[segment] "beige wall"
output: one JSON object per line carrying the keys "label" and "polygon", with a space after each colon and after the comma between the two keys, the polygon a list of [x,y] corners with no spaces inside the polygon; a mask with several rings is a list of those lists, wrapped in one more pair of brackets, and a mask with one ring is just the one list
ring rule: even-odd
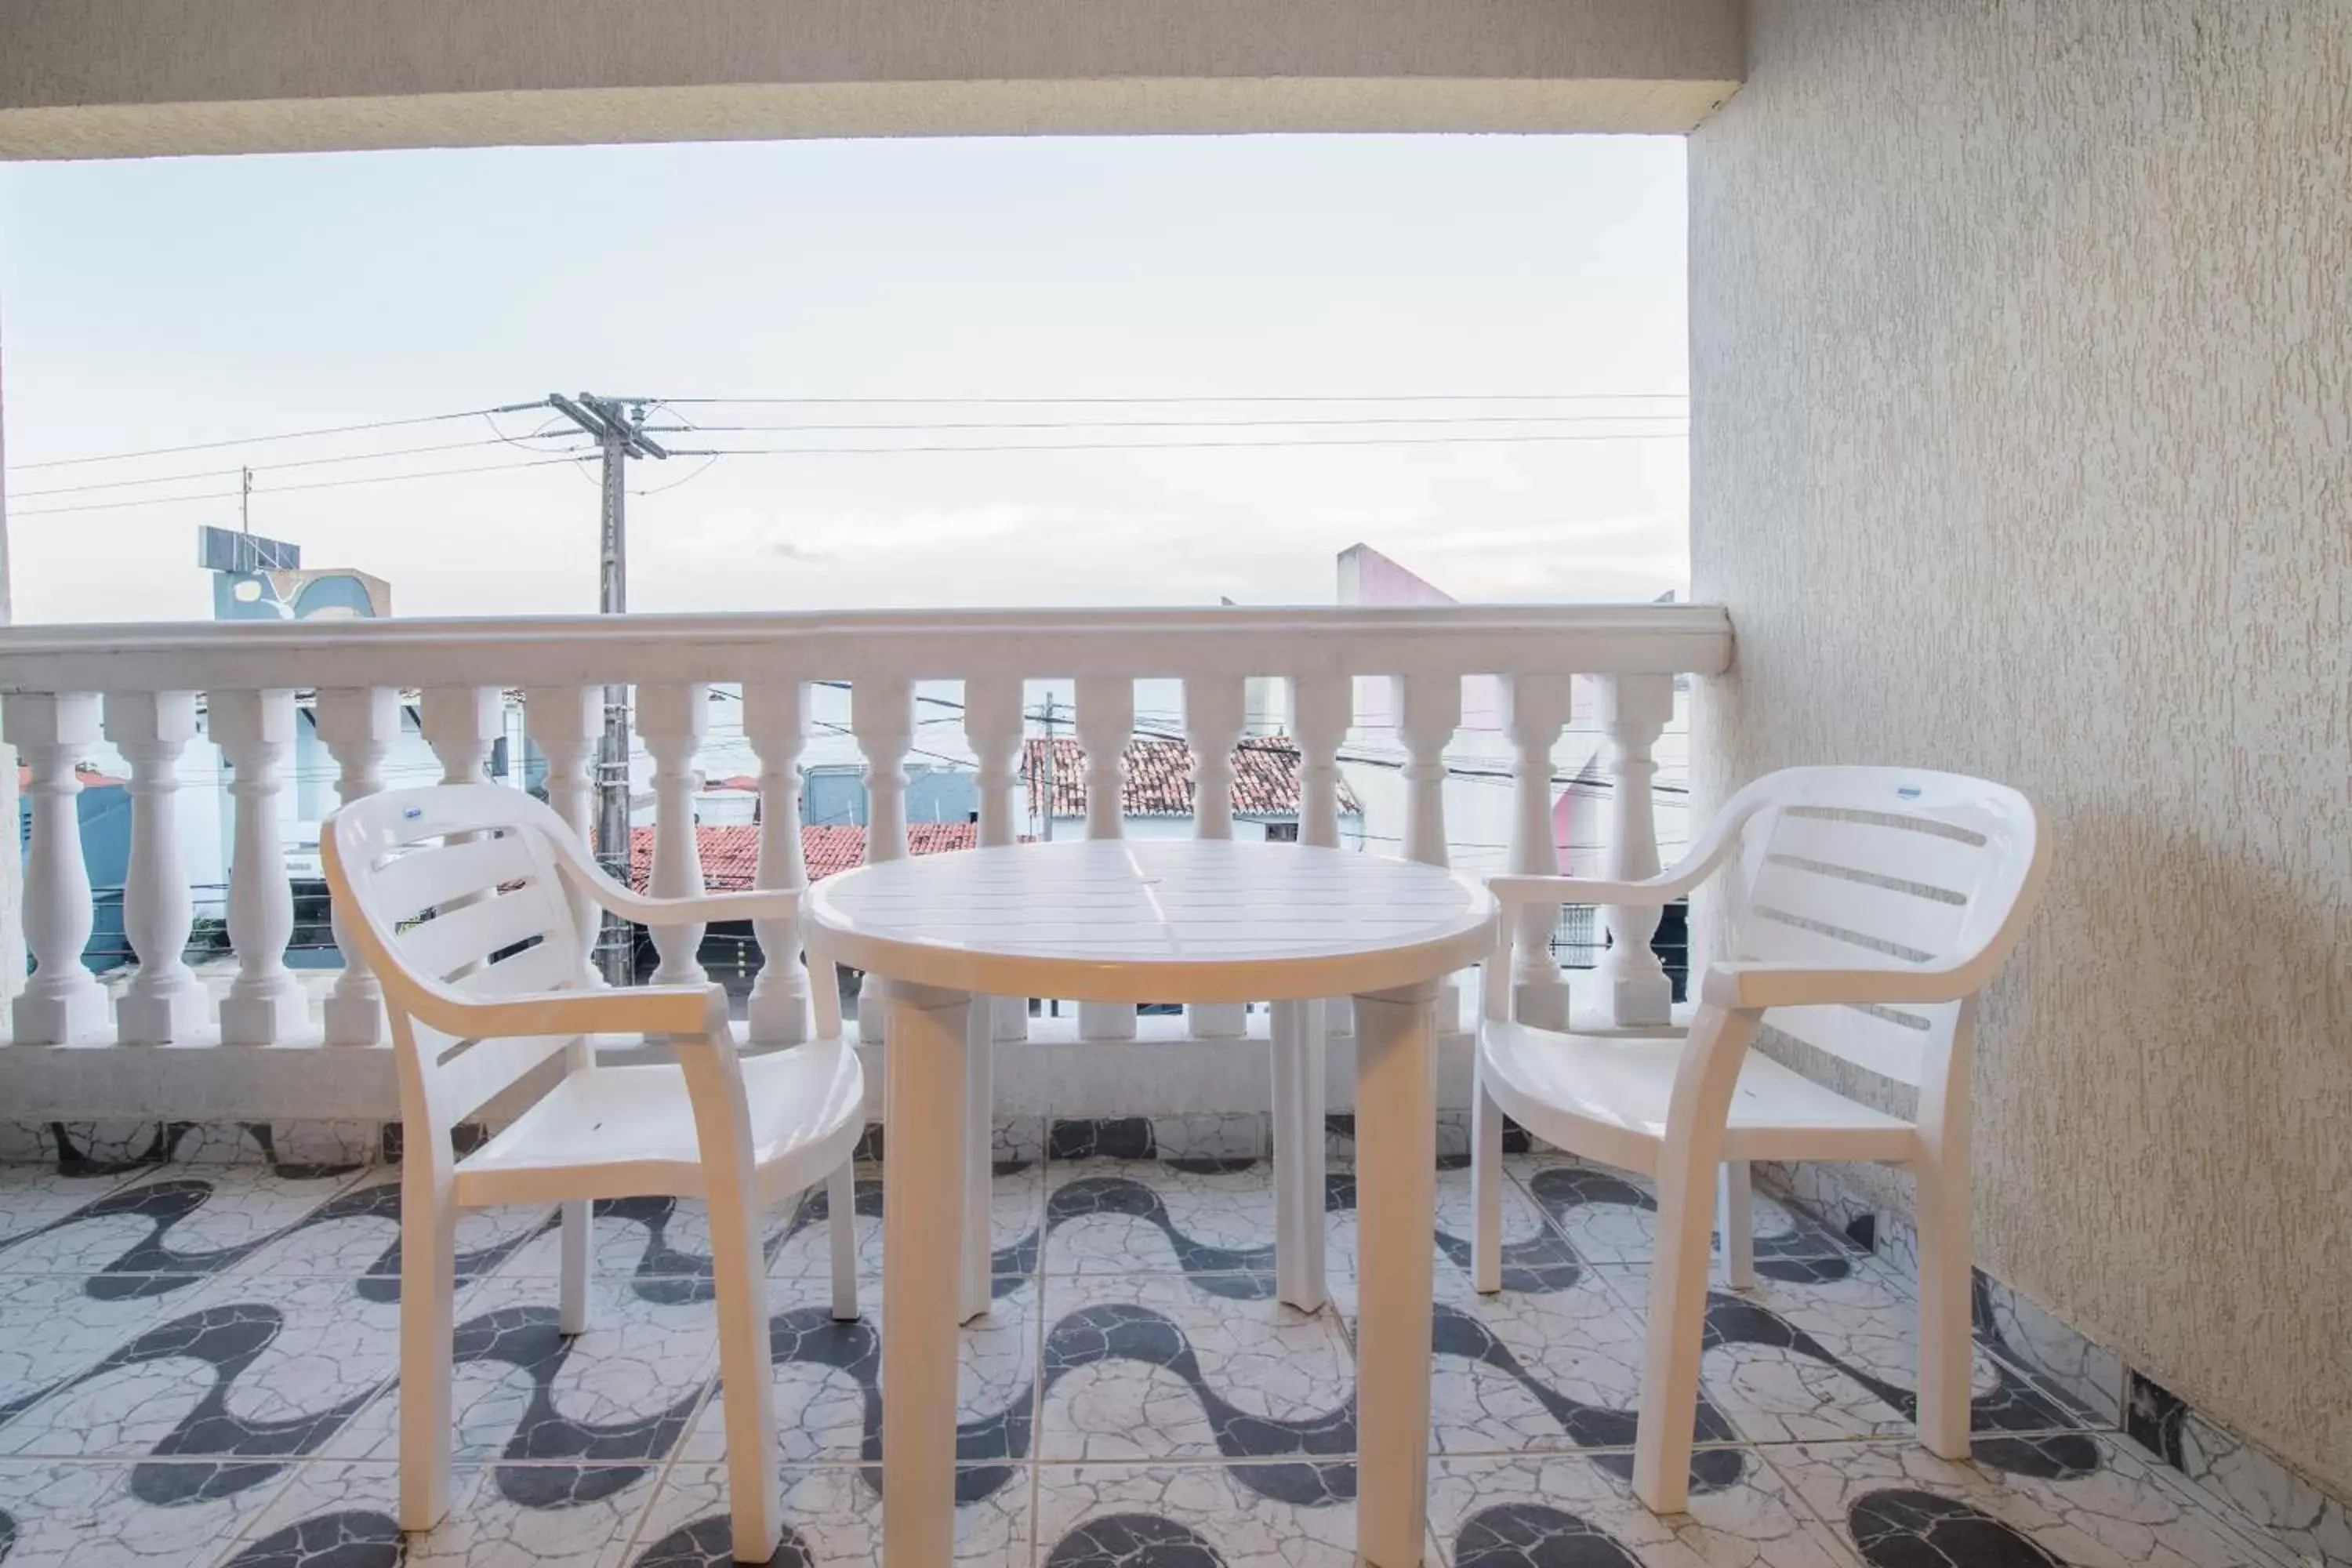
{"label": "beige wall", "polygon": [[1897,761],[1983,772],[2026,788],[2054,813],[2058,857],[2050,901],[1986,1010],[1978,1081],[1979,1259],[2178,1393],[2345,1491],[2352,1472],[2352,5],[2279,1],[1757,0],[1747,86],[1691,139],[1695,595],[1733,612],[1738,670],[1706,696],[1693,748],[1716,788],[1796,761]]}
{"label": "beige wall", "polygon": [[1052,131],[1431,130],[1687,130],[1734,89],[1743,51],[1739,0],[78,0],[0,6],[0,156],[45,157],[423,144]]}

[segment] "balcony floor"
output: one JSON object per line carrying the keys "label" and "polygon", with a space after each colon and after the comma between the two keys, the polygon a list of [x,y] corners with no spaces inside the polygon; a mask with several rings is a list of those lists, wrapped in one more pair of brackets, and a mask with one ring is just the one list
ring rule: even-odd
{"label": "balcony floor", "polygon": [[[1441,1186],[1430,1557],[1459,1568],[1622,1568],[1627,1564],[2209,1564],[2284,1562],[2277,1551],[1981,1342],[1974,1465],[1938,1462],[1908,1438],[1915,1316],[1907,1278],[1759,1194],[1760,1288],[1715,1303],[1702,1420],[1717,1443],[1701,1453],[1689,1517],[1655,1520],[1627,1489],[1649,1220],[1641,1191],[1612,1174],[1538,1153],[1510,1156],[1508,1289],[1483,1300],[1467,1288],[1467,1173],[1449,1169]],[[0,1563],[362,1568],[404,1562],[393,1521],[397,1193],[393,1172],[180,1164],[72,1177],[29,1166],[0,1168]],[[1343,1568],[1352,1561],[1352,1183],[1336,1162],[1328,1207],[1335,1307],[1304,1315],[1272,1300],[1273,1198],[1265,1164],[1078,1159],[1006,1166],[996,1185],[996,1305],[964,1338],[962,1560],[1069,1568]],[[490,1211],[461,1230],[456,1502],[446,1521],[409,1547],[408,1564],[717,1565],[728,1557],[715,1346],[699,1214],[653,1199],[612,1205],[599,1224],[593,1328],[572,1343],[555,1334],[551,1214]],[[831,1323],[819,1203],[777,1221],[771,1279],[788,1536],[778,1564],[877,1563],[879,1497],[859,1456],[877,1453],[879,1170],[862,1177],[863,1321]]]}

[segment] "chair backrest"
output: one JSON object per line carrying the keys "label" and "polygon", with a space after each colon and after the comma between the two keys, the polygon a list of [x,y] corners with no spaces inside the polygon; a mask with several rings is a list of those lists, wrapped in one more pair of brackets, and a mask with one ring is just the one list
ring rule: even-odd
{"label": "chair backrest", "polygon": [[[1964,775],[1895,768],[1826,766],[1784,770],[1760,779],[1736,795],[1726,815],[1746,813],[1738,858],[1724,868],[1725,910],[1732,958],[1820,964],[1975,963],[1987,973],[2009,953],[2038,899],[2048,864],[2048,837],[2037,807],[2013,788]],[[1763,1015],[1766,1025],[1869,1071],[1912,1085],[1938,1084],[1955,1066],[1955,1038],[1963,1040],[1971,999],[1931,1005],[1780,1007]]]}
{"label": "chair backrest", "polygon": [[467,1040],[431,1026],[417,1013],[437,994],[472,1000],[577,988],[586,980],[584,937],[562,877],[593,868],[569,828],[551,809],[520,791],[483,784],[391,790],[353,802],[333,814],[321,830],[322,860],[344,938],[356,942],[381,980],[402,1066],[404,1112],[442,1133],[563,1047],[562,1040]]}

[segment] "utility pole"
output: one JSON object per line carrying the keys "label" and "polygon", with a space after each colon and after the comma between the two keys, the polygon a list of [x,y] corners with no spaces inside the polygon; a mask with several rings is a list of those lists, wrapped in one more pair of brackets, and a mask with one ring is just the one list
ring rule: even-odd
{"label": "utility pole", "polygon": [[250,533],[249,510],[250,499],[253,489],[253,469],[248,466],[241,468],[240,521],[240,530],[244,532]]}
{"label": "utility pole", "polygon": [[1045,742],[1041,751],[1041,795],[1043,805],[1040,837],[1041,842],[1051,842],[1053,838],[1055,780],[1055,742],[1056,713],[1055,699],[1049,694],[1045,700],[1043,719]]}
{"label": "utility pole", "polygon": [[[625,459],[647,457],[665,459],[670,453],[643,432],[645,407],[641,401],[625,411],[620,400],[583,393],[576,398],[551,394],[545,403],[599,441],[603,458],[600,548],[600,613],[617,615],[626,612]],[[630,876],[629,688],[625,684],[606,684],[604,730],[598,761],[596,841],[597,858],[606,872],[626,886]],[[603,975],[611,985],[625,985],[632,980],[632,937],[628,923],[607,912],[599,933],[598,956]]]}

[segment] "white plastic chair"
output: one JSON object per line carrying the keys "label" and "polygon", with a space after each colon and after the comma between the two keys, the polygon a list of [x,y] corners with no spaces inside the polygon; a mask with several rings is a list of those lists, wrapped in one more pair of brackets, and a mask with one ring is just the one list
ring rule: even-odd
{"label": "white plastic chair", "polygon": [[[1634,884],[1534,876],[1492,879],[1507,942],[1485,967],[1474,1131],[1475,1286],[1499,1290],[1502,1115],[1563,1150],[1655,1179],[1658,1239],[1650,1283],[1633,1489],[1653,1510],[1678,1513],[1685,1504],[1718,1167],[1723,1166],[1726,1247],[1735,1287],[1752,1283],[1747,1215],[1748,1161],[1885,1162],[1915,1170],[1919,1240],[1920,1361],[1916,1416],[1922,1444],[1942,1458],[1966,1458],[1970,1424],[1969,1098],[1974,996],[2014,945],[2042,889],[2050,848],[2040,811],[2018,791],[1966,776],[1876,767],[1805,767],[1771,773],[1739,792],[1678,867]],[[1658,905],[1685,895],[1720,868],[1729,956],[1706,965],[1686,1037],[1547,1033],[1508,1017],[1512,911],[1530,904]],[[1862,1105],[1749,1048],[1760,1024],[1917,1090],[1916,1121]]]}
{"label": "white plastic chair", "polygon": [[[455,1224],[460,1209],[510,1203],[562,1203],[561,1329],[586,1330],[590,1202],[645,1194],[704,1198],[709,1210],[736,1558],[767,1562],[781,1532],[761,1213],[818,1180],[828,1180],[835,1317],[856,1316],[851,1157],[862,1123],[863,1083],[856,1051],[842,1041],[836,985],[814,984],[819,1038],[787,1049],[739,1058],[719,985],[594,987],[574,893],[640,924],[797,920],[798,894],[776,890],[677,899],[643,898],[606,878],[552,810],[511,788],[471,784],[383,792],[340,809],[322,831],[322,861],[340,924],[381,977],[394,1041],[405,1135],[402,1181],[400,1526],[429,1530],[449,1506]],[[453,1126],[560,1056],[562,1075],[475,1153],[453,1159]],[[666,1036],[677,1063],[599,1067],[590,1036]]]}

